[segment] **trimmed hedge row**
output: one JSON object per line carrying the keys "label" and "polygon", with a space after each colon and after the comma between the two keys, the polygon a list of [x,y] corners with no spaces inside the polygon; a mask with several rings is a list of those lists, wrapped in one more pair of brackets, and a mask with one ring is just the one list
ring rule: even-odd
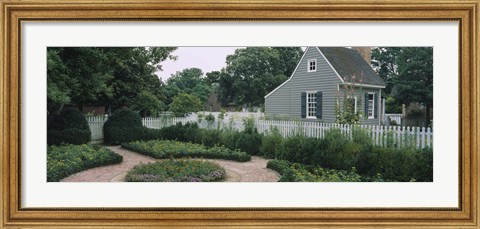
{"label": "trimmed hedge row", "polygon": [[121,163],[123,159],[123,157],[107,149],[97,146],[83,144],[85,145],[75,145],[51,146],[47,148],[47,182],[57,182],[66,177],[75,173],[92,168],[107,165]]}
{"label": "trimmed hedge row", "polygon": [[[283,138],[277,129],[265,135],[257,133],[253,120],[246,119],[245,124],[245,130],[240,132],[231,130],[218,130],[200,129],[196,123],[178,124],[160,129],[148,129],[141,126],[141,117],[137,114],[132,114],[131,110],[127,118],[121,118],[122,122],[113,122],[105,127],[105,137],[107,143],[116,144],[139,140],[145,140],[160,139],[195,143],[209,147],[218,146],[223,146],[231,150],[239,150],[253,155],[257,155],[284,160],[294,163],[298,163],[336,170],[351,170],[354,166],[362,176],[375,176],[380,173],[386,180],[397,181],[433,181],[433,152],[431,148],[422,149],[408,148],[393,148],[373,146],[369,133],[365,129],[357,128],[352,129],[352,139],[347,139],[338,128],[326,131],[324,139],[311,138],[299,135]],[[121,123],[135,118],[134,125],[125,125]],[[109,119],[113,119],[114,115]]]}
{"label": "trimmed hedge row", "polygon": [[212,162],[193,160],[185,160],[171,159],[153,163],[137,165],[126,174],[126,182],[209,182],[223,180],[225,176],[225,171],[219,166]]}
{"label": "trimmed hedge row", "polygon": [[75,144],[76,145],[85,144],[91,141],[91,132],[87,121],[84,115],[79,111],[75,109],[67,109],[63,111],[58,115],[56,114],[49,115],[47,122],[47,145]]}
{"label": "trimmed hedge row", "polygon": [[357,173],[357,172],[354,168],[348,171],[346,170],[340,170],[326,169],[321,167],[309,166],[298,163],[291,163],[287,161],[283,160],[273,160],[268,162],[267,167],[278,172],[281,175],[280,182],[356,182],[379,181],[384,181],[382,177],[378,175],[378,176],[372,178],[370,177],[364,177]]}
{"label": "trimmed hedge row", "polygon": [[188,123],[184,125],[178,124],[161,129],[160,138],[202,144],[207,146],[222,145],[230,149],[243,149],[253,155],[258,155],[270,158],[274,158],[307,165],[319,166],[325,168],[339,170],[351,170],[354,166],[359,174],[370,177],[380,174],[387,180],[396,181],[433,181],[433,153],[431,148],[422,149],[406,148],[389,148],[372,145],[369,133],[365,129],[358,128],[352,129],[352,140],[347,139],[339,129],[332,129],[326,132],[324,138],[320,139],[296,135],[285,138],[275,129],[266,135],[261,135],[252,127],[246,127],[245,131],[239,132],[228,130],[223,131],[217,130],[199,129],[197,124]]}
{"label": "trimmed hedge row", "polygon": [[222,131],[218,130],[200,129],[196,123],[187,123],[184,125],[180,123],[176,123],[178,124],[167,127],[161,129],[159,135],[162,139],[169,140],[174,140],[186,142],[190,142],[198,144],[202,144],[209,147],[217,145],[222,145],[233,150],[237,149],[241,151],[249,153],[251,155],[260,155],[260,148],[262,141],[262,135],[258,133],[255,128],[245,128],[245,130],[240,132],[231,130],[226,130]]}
{"label": "trimmed hedge row", "polygon": [[157,159],[174,158],[184,158],[188,157],[216,159],[224,159],[242,162],[248,161],[251,159],[250,155],[244,152],[236,151],[220,146],[210,147],[206,147],[202,145],[175,141],[161,140],[154,140],[150,141],[138,141],[122,144],[122,147]]}

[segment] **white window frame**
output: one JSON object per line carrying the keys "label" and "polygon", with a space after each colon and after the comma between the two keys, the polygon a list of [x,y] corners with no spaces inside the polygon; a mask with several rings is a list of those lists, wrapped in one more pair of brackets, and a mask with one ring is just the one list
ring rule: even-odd
{"label": "white window frame", "polygon": [[[307,72],[316,72],[318,67],[317,64],[317,59],[309,59],[307,62]],[[310,67],[311,63],[315,63],[315,69],[311,70]]]}
{"label": "white window frame", "polygon": [[354,113],[357,113],[358,112],[357,105],[358,99],[357,101],[357,96],[348,96],[348,99],[352,99],[353,97],[354,101]]}
{"label": "white window frame", "polygon": [[[368,106],[367,113],[368,119],[374,119],[375,115],[375,93],[368,93],[369,97],[367,102],[368,102]],[[372,114],[371,116],[369,115],[370,105],[370,95],[373,95],[372,100]]]}
{"label": "white window frame", "polygon": [[[306,96],[305,100],[306,104],[305,103],[306,109],[306,118],[309,119],[316,119],[316,109],[317,103],[316,99],[317,99],[316,95],[317,91],[306,91]],[[312,117],[309,112],[310,104],[313,104],[314,110],[314,114]],[[308,99],[309,97],[309,95],[313,95],[314,101],[313,103],[309,103]]]}

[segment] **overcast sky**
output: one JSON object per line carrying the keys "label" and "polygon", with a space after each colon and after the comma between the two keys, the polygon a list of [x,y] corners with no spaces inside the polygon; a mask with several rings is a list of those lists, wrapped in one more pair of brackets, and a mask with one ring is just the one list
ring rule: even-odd
{"label": "overcast sky", "polygon": [[225,66],[226,56],[234,53],[234,51],[239,47],[178,47],[178,49],[171,54],[177,56],[177,61],[169,60],[162,62],[162,67],[163,71],[156,73],[164,82],[173,74],[186,68],[200,68],[204,74],[212,71],[219,70]]}

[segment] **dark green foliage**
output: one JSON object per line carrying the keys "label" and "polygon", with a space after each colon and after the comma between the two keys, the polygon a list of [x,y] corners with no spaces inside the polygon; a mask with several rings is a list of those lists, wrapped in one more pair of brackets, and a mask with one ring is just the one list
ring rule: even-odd
{"label": "dark green foliage", "polygon": [[64,143],[72,144],[76,145],[85,144],[91,141],[91,133],[90,129],[82,129],[72,128],[68,128],[61,132],[63,136],[62,138]]}
{"label": "dark green foliage", "polygon": [[58,115],[54,114],[49,116],[47,122],[47,145],[73,144],[77,145],[84,144],[90,142],[91,138],[91,132],[86,119],[84,115],[79,111],[75,109],[66,109]]}
{"label": "dark green foliage", "polygon": [[109,117],[107,121],[104,125],[104,128],[115,127],[123,127],[127,128],[138,127],[142,127],[142,121],[141,117],[138,113],[125,108],[116,111]]}
{"label": "dark green foliage", "polygon": [[209,114],[205,116],[205,120],[209,122],[214,122],[215,120],[215,116],[214,115],[210,113],[211,114]]}
{"label": "dark green foliage", "polygon": [[248,153],[252,155],[259,155],[259,149],[261,145],[262,139],[262,135],[259,134],[256,130],[253,132],[249,132],[243,131],[239,133],[236,134],[235,148]]}
{"label": "dark green foliage", "polygon": [[318,165],[328,168],[341,169],[345,169],[344,163],[345,157],[351,152],[344,152],[344,148],[349,142],[347,138],[343,135],[339,129],[331,129],[325,132],[325,136],[322,143],[320,143],[323,147],[318,149],[318,152],[316,152],[316,160],[318,161]]}
{"label": "dark green foliage", "polygon": [[156,140],[151,141],[141,142],[138,141],[122,144],[122,147],[139,153],[159,159],[172,158],[170,157],[177,158],[191,157],[200,158],[223,159],[238,161],[242,162],[250,160],[250,156],[247,153],[234,150],[219,146],[209,148],[202,145],[190,143],[184,143],[175,141],[161,140],[163,141]]}
{"label": "dark green foliage", "polygon": [[362,145],[366,147],[367,147],[371,146],[373,141],[372,140],[370,133],[370,131],[366,129],[354,126],[352,130],[352,139],[353,143],[361,144]]}
{"label": "dark green foliage", "polygon": [[214,130],[200,129],[200,131],[199,133],[201,137],[201,143],[206,146],[209,147],[215,146],[220,144],[221,140],[222,131],[218,130]]}
{"label": "dark green foliage", "polygon": [[136,112],[132,111],[128,109],[121,109],[116,111],[108,118],[107,122],[103,125],[104,131],[104,142],[113,145],[117,145],[122,143],[127,142],[138,140],[149,140],[158,139],[162,138],[162,131],[154,129],[148,129],[142,125],[142,121],[140,115]]}
{"label": "dark green foliage", "polygon": [[262,137],[262,144],[260,148],[261,155],[266,157],[269,158],[279,158],[282,151],[282,148],[283,138],[277,128],[274,128],[270,133]]}
{"label": "dark green foliage", "polygon": [[404,148],[388,148],[375,146],[367,150],[360,152],[357,156],[356,163],[356,167],[360,173],[370,176],[374,176],[377,174],[381,174],[386,179],[396,181],[404,181],[402,182],[413,181],[429,182],[433,181],[433,154],[431,148],[422,149]]}
{"label": "dark green foliage", "polygon": [[238,132],[237,132],[230,130],[223,130],[221,136],[221,145],[223,145],[228,148],[233,149],[236,147],[236,139]]}
{"label": "dark green foliage", "polygon": [[259,134],[256,128],[255,124],[255,120],[252,118],[248,118],[244,120],[244,129],[243,131],[236,134],[235,139],[235,146],[234,148],[248,153],[252,155],[259,155],[260,148],[262,141],[262,135]]}
{"label": "dark green foliage", "polygon": [[295,162],[295,161],[297,150],[299,150],[304,144],[303,139],[305,138],[302,136],[297,135],[289,137],[283,141],[282,147],[282,151],[280,155],[281,159],[290,161]]}
{"label": "dark green foliage", "polygon": [[81,171],[100,166],[115,164],[122,162],[123,157],[109,150],[98,146],[88,145],[67,145],[63,146],[51,146],[47,148],[47,182],[57,182],[70,175]]}
{"label": "dark green foliage", "polygon": [[429,182],[433,181],[433,152],[432,148],[425,148],[421,152],[417,152],[415,155],[415,168],[413,172],[414,176],[416,179],[416,181],[423,182]]}
{"label": "dark green foliage", "polygon": [[162,134],[162,139],[167,140],[176,140],[185,142],[200,143],[201,143],[201,135],[203,132],[202,130],[198,128],[198,124],[196,123],[187,123],[184,125],[181,123],[175,123],[177,124],[171,126],[165,127],[160,130]]}
{"label": "dark green foliage", "polygon": [[355,182],[378,181],[383,181],[382,176],[370,177],[365,177],[358,174],[355,168],[348,170],[342,170],[326,169],[321,167],[315,166],[308,166],[303,164],[297,163],[291,163],[287,161],[277,160],[273,160],[268,162],[267,167],[278,172],[281,175],[280,182]]}
{"label": "dark green foliage", "polygon": [[[348,140],[338,129],[331,129],[325,133],[324,139],[309,138],[302,136],[293,136],[282,139],[281,152],[277,158],[294,163],[300,163],[306,165],[338,170],[349,170],[356,168],[359,174],[366,177],[364,181],[380,181],[379,175],[381,180],[390,181],[400,181],[404,182],[413,181],[433,181],[433,154],[431,148],[424,149],[406,148],[389,148],[371,145],[370,136],[367,131],[356,129],[352,132],[352,140]],[[273,148],[274,143],[267,143],[272,140],[268,135],[264,137],[264,143],[261,148],[269,149]],[[291,178],[291,174],[287,174],[284,179]]]}

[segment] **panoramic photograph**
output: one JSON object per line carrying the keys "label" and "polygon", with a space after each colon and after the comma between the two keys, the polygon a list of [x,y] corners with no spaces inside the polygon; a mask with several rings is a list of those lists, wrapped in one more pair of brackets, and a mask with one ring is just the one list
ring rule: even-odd
{"label": "panoramic photograph", "polygon": [[433,47],[319,47],[47,47],[47,182],[433,182]]}

